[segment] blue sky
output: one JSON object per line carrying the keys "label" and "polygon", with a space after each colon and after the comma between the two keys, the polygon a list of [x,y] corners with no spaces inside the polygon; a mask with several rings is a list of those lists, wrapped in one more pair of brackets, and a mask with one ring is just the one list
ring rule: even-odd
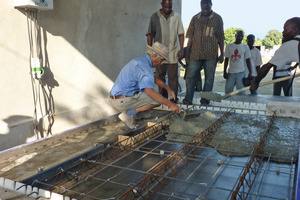
{"label": "blue sky", "polygon": [[[258,38],[263,39],[268,32],[269,31],[274,29],[282,32],[284,23],[286,20],[292,17],[300,17],[300,0],[232,0],[212,0],[213,5],[212,10],[221,15],[223,19],[224,25],[224,30],[231,27],[238,28],[242,28],[246,33],[246,35],[250,34],[254,34]],[[200,11],[200,0],[182,0],[182,20],[185,28],[187,28],[190,21],[192,17]]]}

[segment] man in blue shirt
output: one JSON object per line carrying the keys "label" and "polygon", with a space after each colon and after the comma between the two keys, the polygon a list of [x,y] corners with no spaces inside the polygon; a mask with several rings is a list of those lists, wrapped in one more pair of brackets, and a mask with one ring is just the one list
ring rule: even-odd
{"label": "man in blue shirt", "polygon": [[128,64],[124,66],[117,78],[111,90],[110,95],[110,101],[115,108],[122,113],[118,116],[128,127],[132,129],[136,127],[134,117],[137,113],[149,110],[162,104],[167,106],[175,113],[181,112],[180,107],[176,104],[165,98],[159,94],[154,90],[154,83],[163,88],[166,89],[171,100],[176,98],[174,91],[169,88],[164,82],[157,78],[153,76],[152,68],[156,67],[160,67],[163,60],[168,61],[167,57],[168,53],[167,47],[157,42],[156,42],[151,46],[147,46],[148,50],[146,51],[146,55],[131,60]]}

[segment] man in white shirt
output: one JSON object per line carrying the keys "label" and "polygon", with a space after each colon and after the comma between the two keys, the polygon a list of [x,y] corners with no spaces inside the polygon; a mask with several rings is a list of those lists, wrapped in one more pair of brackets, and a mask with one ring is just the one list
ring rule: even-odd
{"label": "man in white shirt", "polygon": [[[244,85],[245,87],[250,85],[251,82],[253,80],[255,79],[262,63],[262,58],[259,49],[257,49],[254,45],[255,41],[255,37],[253,34],[249,34],[247,37],[247,44],[250,50],[251,56],[250,60],[251,64],[251,68],[252,76],[251,81],[250,80],[248,84],[249,85]],[[249,80],[248,78],[249,72],[248,68],[246,68],[246,74],[245,78]],[[254,95],[258,94],[257,90],[253,91],[251,91],[251,94],[255,94]]]}
{"label": "man in white shirt", "polygon": [[[226,80],[225,89],[225,93],[227,94],[233,92],[234,87],[235,85],[237,90],[238,90],[244,87],[243,84],[242,80],[245,76],[246,67],[250,71],[248,76],[250,79],[252,75],[251,70],[251,66],[250,59],[251,55],[249,47],[245,44],[242,43],[242,42],[244,35],[243,31],[239,30],[236,34],[236,39],[234,43],[231,43],[226,46],[225,53],[225,59],[223,76]],[[229,67],[227,72],[228,63],[229,63]]]}
{"label": "man in white shirt", "polygon": [[275,53],[274,55],[268,63],[262,66],[258,73],[258,75],[255,80],[251,83],[250,90],[256,90],[258,87],[260,82],[267,74],[272,67],[275,67],[276,71],[277,70],[283,69],[286,64],[293,62],[299,62],[299,53],[298,46],[300,39],[300,17],[295,17],[290,19],[289,19],[285,22],[284,27],[283,35],[284,39],[283,38],[284,43],[281,46]]}

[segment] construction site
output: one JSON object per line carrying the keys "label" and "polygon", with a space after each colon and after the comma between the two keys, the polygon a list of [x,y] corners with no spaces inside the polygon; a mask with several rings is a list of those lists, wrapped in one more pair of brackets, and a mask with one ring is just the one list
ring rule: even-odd
{"label": "construction site", "polygon": [[26,199],[34,199],[40,197],[59,199],[298,199],[298,165],[300,122],[299,118],[300,108],[293,106],[300,99],[294,98],[283,107],[281,99],[260,97],[258,102],[257,97],[250,98],[240,95],[221,102],[215,102],[206,107],[197,105],[191,106],[181,106],[191,114],[183,118],[182,114],[173,114],[163,107],[150,111],[152,115],[151,119],[139,121],[140,127],[135,130],[129,130],[115,115],[102,119],[45,139],[18,147],[1,153],[1,169],[2,176],[7,178],[1,178],[1,185],[13,185],[15,190],[27,195]]}
{"label": "construction site", "polygon": [[[32,82],[17,74],[15,81],[24,83],[17,85],[15,90],[20,98],[8,98],[2,108],[0,131],[0,200],[31,200],[35,199],[68,200],[151,199],[168,200],[233,200],[237,199],[282,200],[300,199],[299,156],[300,122],[300,97],[285,97],[266,95],[236,95],[228,97],[222,96],[222,101],[211,101],[209,105],[200,105],[199,92],[195,93],[193,105],[185,105],[181,103],[185,95],[185,91],[180,91],[178,103],[183,112],[175,114],[166,106],[160,106],[147,112],[151,117],[144,119],[137,119],[138,127],[130,130],[118,117],[118,112],[107,103],[107,97],[121,65],[138,52],[144,52],[144,44],[139,45],[131,51],[125,51],[131,43],[125,40],[131,36],[123,26],[131,26],[129,22],[124,23],[121,19],[125,18],[129,21],[138,19],[138,23],[144,24],[137,32],[145,30],[152,11],[158,9],[160,1],[155,5],[146,0],[130,0],[137,6],[133,8],[124,3],[112,0],[104,0],[100,6],[97,0],[82,1],[76,0],[73,5],[56,0],[44,0],[35,5],[45,8],[38,10],[27,5],[31,2],[6,3],[1,8],[7,20],[11,17],[14,22],[10,24],[1,22],[3,26],[15,28],[19,26],[26,30],[13,38],[10,43],[5,43],[0,52],[12,52],[15,44],[21,47],[6,57],[3,64],[14,61],[14,68],[28,74],[26,70],[17,68],[28,63],[28,36],[30,49],[30,60],[36,64],[36,58],[42,58],[40,63],[47,63],[40,72],[38,68],[29,73],[34,77]],[[116,27],[111,27],[111,22],[104,17],[112,12],[117,23]],[[100,56],[95,53],[99,45],[100,52],[111,46],[109,53]],[[112,28],[114,42],[108,40],[110,36],[102,28]],[[34,95],[34,108],[32,108],[32,98],[26,91],[32,87]],[[174,9],[179,11],[182,1],[174,0]],[[138,10],[146,6],[151,8],[142,15]],[[9,96],[11,89],[3,89],[3,94]],[[145,36],[141,33],[136,40],[145,40]],[[7,82],[10,74],[1,73]],[[96,32],[101,34],[101,39],[94,39]],[[67,65],[72,68],[55,67]],[[92,23],[100,23],[96,28]],[[4,36],[10,35],[9,30]]]}

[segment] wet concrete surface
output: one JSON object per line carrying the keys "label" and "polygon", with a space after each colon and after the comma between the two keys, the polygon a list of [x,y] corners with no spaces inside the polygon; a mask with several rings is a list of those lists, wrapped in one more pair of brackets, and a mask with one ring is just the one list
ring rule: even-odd
{"label": "wet concrete surface", "polygon": [[[40,169],[46,170],[56,165],[92,149],[97,145],[108,143],[111,143],[117,140],[117,136],[127,134],[134,131],[130,129],[122,122],[118,118],[116,115],[88,124],[84,125],[75,129],[69,130],[59,134],[56,134],[48,138],[15,148],[11,150],[1,153],[0,166],[0,177],[4,177],[16,181],[21,181],[38,173]],[[144,119],[137,121],[138,125],[141,127],[145,126],[148,122],[157,120],[155,118],[170,112],[157,110],[148,111],[152,116],[148,119]]]}

